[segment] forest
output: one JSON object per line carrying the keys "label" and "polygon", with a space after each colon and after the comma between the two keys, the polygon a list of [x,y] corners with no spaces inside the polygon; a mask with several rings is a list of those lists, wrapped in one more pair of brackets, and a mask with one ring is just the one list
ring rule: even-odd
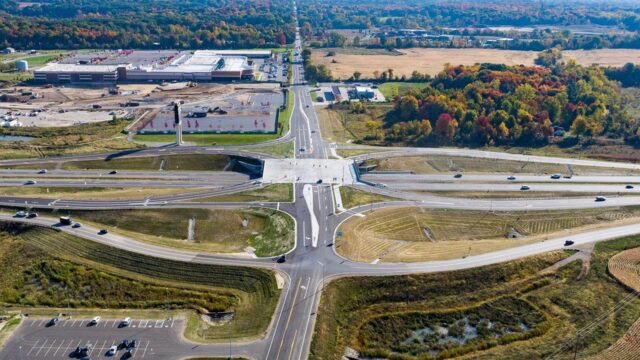
{"label": "forest", "polygon": [[[482,40],[486,37],[508,38],[514,41],[494,43],[491,47],[537,51],[558,46],[564,49],[625,48],[640,48],[640,37],[637,32],[640,28],[640,3],[631,1],[602,2],[579,0],[557,1],[539,1],[517,0],[513,1],[455,0],[444,1],[428,0],[423,1],[411,0],[391,4],[381,0],[350,1],[337,3],[314,0],[303,0],[300,10],[302,36],[320,46],[333,46],[329,37],[333,29],[368,29],[374,31],[373,39],[365,41],[366,35],[358,36],[351,45],[358,46],[407,48],[412,47],[474,47],[486,45]],[[421,29],[434,36],[446,35],[445,39],[396,36],[396,32],[403,29]]]}
{"label": "forest", "polygon": [[[510,66],[494,64],[482,64],[471,66],[448,66],[420,90],[413,89],[400,96],[395,96],[393,109],[387,113],[382,124],[374,131],[369,140],[381,140],[392,143],[401,142],[419,145],[439,145],[448,144],[471,145],[544,145],[555,137],[562,139],[565,134],[572,134],[578,139],[587,139],[601,135],[628,139],[637,138],[638,125],[624,112],[622,96],[617,82],[607,78],[602,68],[581,66],[572,61],[555,63],[552,67],[526,66]],[[352,111],[367,111],[365,106],[354,105]]]}
{"label": "forest", "polygon": [[9,46],[19,49],[76,49],[93,48],[180,49],[278,47],[293,41],[294,33],[294,24],[290,0],[193,0],[175,1],[165,0],[155,1],[149,0],[131,1],[121,0],[99,1],[75,0],[36,0],[28,3],[11,0],[0,1],[0,48]]}

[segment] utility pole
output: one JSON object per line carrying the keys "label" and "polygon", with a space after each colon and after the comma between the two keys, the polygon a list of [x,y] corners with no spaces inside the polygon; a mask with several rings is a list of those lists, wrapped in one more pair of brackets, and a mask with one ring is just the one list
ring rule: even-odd
{"label": "utility pole", "polygon": [[173,105],[175,106],[173,107],[174,113],[174,123],[176,130],[176,145],[180,147],[183,143],[182,134],[182,123],[181,106],[179,101],[175,100]]}

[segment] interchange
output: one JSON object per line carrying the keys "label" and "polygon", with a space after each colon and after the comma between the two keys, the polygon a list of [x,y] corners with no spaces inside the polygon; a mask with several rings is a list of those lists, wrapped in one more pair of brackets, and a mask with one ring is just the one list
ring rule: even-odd
{"label": "interchange", "polygon": [[[315,324],[315,316],[323,288],[330,280],[345,276],[376,276],[461,270],[512,260],[564,248],[565,236],[543,242],[459,259],[405,264],[384,263],[378,264],[357,263],[339,256],[332,245],[336,229],[350,217],[383,207],[406,206],[493,211],[526,211],[540,209],[571,209],[639,205],[640,196],[621,196],[608,199],[604,202],[595,202],[593,197],[530,199],[470,199],[411,193],[406,190],[430,190],[437,184],[447,183],[450,190],[478,183],[486,190],[507,182],[504,175],[481,175],[465,176],[454,184],[444,175],[416,176],[396,175],[400,180],[389,180],[392,175],[363,175],[364,180],[396,185],[385,187],[356,183],[355,188],[376,194],[394,197],[397,201],[361,206],[339,214],[335,214],[335,202],[330,184],[325,183],[298,182],[295,175],[282,181],[294,183],[294,200],[289,203],[259,203],[262,207],[277,208],[296,219],[296,246],[286,257],[286,263],[278,263],[271,259],[260,259],[192,252],[147,244],[115,234],[99,236],[96,229],[89,226],[79,229],[59,228],[65,232],[114,247],[157,257],[188,262],[233,266],[246,266],[270,269],[278,272],[287,280],[269,330],[262,339],[242,344],[217,344],[203,345],[198,354],[221,355],[230,352],[258,359],[305,359],[308,355]],[[78,182],[77,178],[99,176],[104,172],[52,170],[48,175],[70,178],[48,182],[39,180],[37,186],[148,186],[171,185],[188,188],[208,185],[213,188],[183,194],[167,195],[131,200],[55,200],[36,197],[0,196],[0,205],[64,209],[201,208],[218,209],[258,206],[240,202],[190,202],[200,198],[258,189],[262,186],[234,174],[223,186],[211,186],[211,182],[223,181],[228,175],[182,172],[122,172],[108,181]],[[304,83],[301,64],[293,66],[294,83],[304,84],[291,87],[296,97],[289,133],[273,143],[295,140],[295,159],[328,161],[331,146],[321,138],[318,120],[309,95],[310,89]],[[382,157],[428,155],[463,156],[494,159],[638,170],[640,165],[576,159],[543,157],[462,149],[417,149],[409,148],[362,155],[350,158],[353,162]],[[275,159],[270,155],[228,147],[191,147],[185,146],[148,149],[124,153],[71,156],[47,159],[1,161],[2,166],[33,164],[78,160],[98,160],[110,158],[211,153],[252,157],[258,159]],[[519,176],[517,182],[553,183],[544,191],[568,191],[582,182],[599,183],[583,192],[613,191],[620,188],[620,184],[639,183],[633,176],[599,176],[561,180],[560,186],[547,179],[529,176]],[[582,233],[570,237],[578,245],[640,233],[640,225],[634,224]],[[49,218],[19,219],[2,215],[0,220],[52,227],[58,222]],[[28,170],[0,170],[0,176],[31,176]],[[0,186],[13,186],[18,183],[0,181]],[[296,34],[296,48],[300,48],[300,38]],[[346,146],[344,148],[369,149],[365,147]],[[416,183],[423,185],[417,188],[407,186]]]}

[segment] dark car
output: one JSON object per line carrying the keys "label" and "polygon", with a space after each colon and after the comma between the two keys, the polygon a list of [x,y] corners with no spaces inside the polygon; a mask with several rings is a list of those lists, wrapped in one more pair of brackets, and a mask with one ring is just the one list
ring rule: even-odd
{"label": "dark car", "polygon": [[59,319],[60,318],[55,317],[51,319],[47,322],[46,327],[50,327],[54,326],[58,323]]}
{"label": "dark car", "polygon": [[34,218],[38,217],[38,214],[34,212],[32,212],[28,214],[27,217],[28,218]]}
{"label": "dark car", "polygon": [[128,349],[134,349],[137,345],[137,341],[138,340],[134,339],[129,342]]}
{"label": "dark car", "polygon": [[564,244],[564,246],[570,246],[574,244],[574,241],[570,240],[566,240]]}
{"label": "dark car", "polygon": [[118,173],[117,170],[113,170],[108,173],[110,174],[117,174]]}
{"label": "dark car", "polygon": [[634,186],[632,185],[626,185],[625,188],[628,189],[634,189]]}
{"label": "dark car", "polygon": [[102,230],[99,230],[98,234],[100,235],[104,235],[108,233],[109,232],[105,229],[100,229]]}
{"label": "dark car", "polygon": [[454,175],[454,178],[462,178],[462,174],[458,173]]}
{"label": "dark car", "polygon": [[322,178],[321,180],[320,178],[317,182],[317,184],[322,184],[323,182]]}
{"label": "dark car", "polygon": [[283,263],[287,260],[286,259],[284,255],[280,256],[276,261],[278,263]]}

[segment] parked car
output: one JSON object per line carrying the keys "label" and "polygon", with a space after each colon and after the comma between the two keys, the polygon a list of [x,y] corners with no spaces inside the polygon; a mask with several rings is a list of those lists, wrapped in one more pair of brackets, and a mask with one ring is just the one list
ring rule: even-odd
{"label": "parked car", "polygon": [[46,326],[49,327],[54,326],[58,323],[59,319],[58,317],[53,317],[55,318],[51,318],[47,323]]}
{"label": "parked car", "polygon": [[100,316],[97,316],[93,318],[89,323],[91,325],[96,325],[100,322],[101,318]]}
{"label": "parked car", "polygon": [[126,317],[121,323],[122,328],[123,327],[126,327],[130,325],[131,325],[131,321],[132,321],[130,317]]}
{"label": "parked car", "polygon": [[114,356],[118,350],[116,345],[114,345],[109,348],[110,349],[106,352],[106,356]]}

